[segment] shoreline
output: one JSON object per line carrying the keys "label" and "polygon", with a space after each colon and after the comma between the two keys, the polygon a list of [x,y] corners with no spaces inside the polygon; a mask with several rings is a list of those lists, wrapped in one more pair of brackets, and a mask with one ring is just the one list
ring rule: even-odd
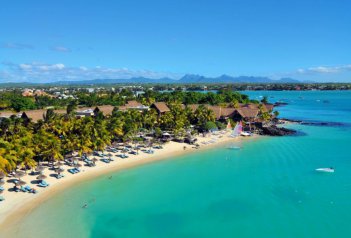
{"label": "shoreline", "polygon": [[[114,158],[114,161],[109,164],[98,162],[96,167],[82,167],[82,172],[74,175],[70,174],[66,171],[65,172],[66,177],[59,180],[50,176],[45,180],[51,185],[44,189],[38,189],[39,193],[37,194],[32,194],[20,192],[11,192],[5,191],[3,196],[7,199],[0,204],[0,230],[6,232],[11,232],[12,228],[29,214],[43,202],[45,202],[53,196],[68,188],[83,182],[85,182],[109,173],[117,172],[122,170],[132,168],[146,164],[168,159],[174,159],[182,155],[213,148],[217,146],[239,141],[257,138],[261,136],[256,135],[246,138],[241,137],[235,138],[230,138],[230,132],[225,132],[220,139],[217,135],[211,135],[208,137],[197,137],[200,148],[196,149],[191,145],[183,143],[171,142],[166,143],[163,149],[155,150],[155,154],[147,154],[140,151],[139,155],[132,155],[126,159]],[[208,141],[214,139],[218,140],[214,143],[203,145],[202,142]],[[23,179],[28,181],[33,178],[27,175]],[[50,173],[50,170],[45,170],[46,174]],[[184,150],[184,146],[188,146],[186,150]],[[9,187],[7,182],[6,191]]]}

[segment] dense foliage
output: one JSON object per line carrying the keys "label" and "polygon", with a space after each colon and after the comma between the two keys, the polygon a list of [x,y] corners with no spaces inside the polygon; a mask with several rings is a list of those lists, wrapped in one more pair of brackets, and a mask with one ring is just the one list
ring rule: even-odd
{"label": "dense foliage", "polygon": [[168,131],[172,133],[177,137],[181,136],[185,136],[191,125],[195,125],[198,130],[204,130],[208,122],[213,122],[214,125],[215,118],[213,112],[205,107],[199,107],[196,111],[192,112],[189,108],[184,108],[178,103],[174,103],[170,105],[171,111],[158,116],[155,109],[142,112],[136,110],[120,111],[116,108],[110,117],[105,117],[99,110],[95,110],[95,117],[76,118],[72,109],[69,114],[61,115],[55,114],[52,108],[48,110],[44,118],[36,123],[30,122],[22,118],[12,117],[8,119],[4,117],[0,122],[0,171],[7,173],[21,167],[26,169],[30,169],[36,166],[39,161],[55,161],[62,160],[66,154],[73,151],[77,151],[81,154],[103,149],[114,141],[129,141],[137,139],[137,133],[144,132],[154,133],[155,136],[161,136],[163,131]]}
{"label": "dense foliage", "polygon": [[0,109],[6,110],[21,111],[35,109],[56,108],[54,109],[62,108],[66,108],[66,106],[74,104],[87,106],[89,107],[103,105],[108,105],[119,106],[123,105],[129,100],[134,100],[136,99],[145,105],[150,105],[156,101],[163,101],[169,103],[198,104],[208,104],[215,105],[223,103],[227,103],[240,102],[245,103],[250,102],[248,96],[228,90],[221,90],[216,93],[211,92],[207,93],[175,91],[167,93],[163,92],[147,90],[145,93],[136,97],[131,90],[123,89],[119,92],[115,92],[109,91],[97,93],[79,92],[74,93],[74,98],[62,99],[49,96],[25,97],[18,91],[0,93]]}

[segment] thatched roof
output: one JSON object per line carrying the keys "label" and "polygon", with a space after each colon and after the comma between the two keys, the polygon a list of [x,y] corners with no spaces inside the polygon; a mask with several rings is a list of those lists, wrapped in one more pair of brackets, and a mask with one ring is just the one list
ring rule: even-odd
{"label": "thatched roof", "polygon": [[[24,112],[27,116],[29,118],[34,122],[45,119],[44,118],[45,113],[46,115],[47,109],[39,109],[37,110],[30,110],[22,112],[22,115]],[[55,113],[60,114],[65,114],[66,112],[67,111],[62,109],[60,110],[54,110]]]}
{"label": "thatched roof", "polygon": [[8,118],[14,115],[17,116],[21,116],[22,113],[18,112],[8,111],[1,111],[0,113],[0,117],[4,118]]}
{"label": "thatched roof", "polygon": [[270,112],[273,111],[274,107],[274,105],[272,104],[263,104],[263,105],[266,109],[269,113]]}
{"label": "thatched roof", "polygon": [[213,111],[215,115],[217,120],[221,118],[231,117],[234,114],[235,110],[234,108],[225,107],[215,106],[207,106],[207,108]]}
{"label": "thatched roof", "polygon": [[170,110],[168,106],[167,106],[165,102],[155,102],[157,103],[153,103],[152,106],[160,113],[169,112]]}
{"label": "thatched roof", "polygon": [[143,105],[142,104],[134,100],[130,100],[132,101],[128,101],[125,106],[127,108],[139,107]]}
{"label": "thatched roof", "polygon": [[239,113],[239,114],[241,117],[246,118],[253,118],[257,116],[259,112],[259,109],[258,108],[254,109],[256,108],[246,107],[241,107],[235,110]]}
{"label": "thatched roof", "polygon": [[[0,117],[10,117],[13,115],[20,117],[25,113],[29,119],[30,118],[33,122],[37,122],[39,120],[43,119],[43,115],[45,115],[47,111],[47,109],[39,109],[35,110],[29,110],[20,112],[4,111],[0,112]],[[66,110],[54,110],[55,113],[60,114],[65,114],[66,112]]]}
{"label": "thatched roof", "polygon": [[112,112],[114,108],[114,106],[108,105],[104,105],[102,106],[98,106],[98,108],[100,111],[101,112],[106,116],[108,115],[112,115]]}
{"label": "thatched roof", "polygon": [[127,101],[127,103],[125,105],[121,106],[120,106],[117,108],[121,111],[125,111],[129,109],[137,109],[142,107],[144,106],[140,103],[134,100],[130,100],[132,101]]}
{"label": "thatched roof", "polygon": [[[205,107],[213,111],[215,115],[217,120],[221,118],[230,117],[234,114],[235,110],[235,108],[225,107],[217,106],[207,105],[206,103]],[[194,111],[201,105],[199,104],[190,104],[186,106],[193,111]]]}

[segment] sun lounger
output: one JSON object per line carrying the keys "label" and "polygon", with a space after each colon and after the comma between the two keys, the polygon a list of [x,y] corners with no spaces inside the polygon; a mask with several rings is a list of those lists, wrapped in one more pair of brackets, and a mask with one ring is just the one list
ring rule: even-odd
{"label": "sun lounger", "polygon": [[145,153],[152,154],[155,152],[152,150],[146,150]]}
{"label": "sun lounger", "polygon": [[37,192],[38,191],[29,187],[31,186],[27,185],[23,187],[23,185],[20,190],[24,192],[32,193],[36,194]]}
{"label": "sun lounger", "polygon": [[121,154],[120,157],[121,158],[123,159],[128,158],[128,155],[124,154]]}
{"label": "sun lounger", "polygon": [[74,169],[68,169],[68,172],[72,174],[75,174],[76,173]]}
{"label": "sun lounger", "polygon": [[106,158],[104,158],[102,159],[100,160],[106,163],[110,163],[110,160]]}
{"label": "sun lounger", "polygon": [[57,174],[56,177],[58,179],[60,179],[64,177],[64,175],[62,174]]}
{"label": "sun lounger", "polygon": [[37,185],[40,187],[47,187],[50,185],[44,180],[43,180]]}
{"label": "sun lounger", "polygon": [[4,189],[1,185],[0,187],[0,191],[4,191]]}
{"label": "sun lounger", "polygon": [[73,174],[79,173],[80,171],[80,169],[78,168],[71,168],[73,169],[68,169],[68,173],[69,172]]}
{"label": "sun lounger", "polygon": [[0,201],[4,201],[6,199],[2,196],[0,196]]}

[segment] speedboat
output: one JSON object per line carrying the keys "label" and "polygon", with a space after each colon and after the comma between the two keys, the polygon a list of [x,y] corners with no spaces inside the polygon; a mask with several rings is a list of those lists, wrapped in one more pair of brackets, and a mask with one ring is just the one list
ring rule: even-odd
{"label": "speedboat", "polygon": [[334,173],[334,168],[330,167],[331,168],[317,168],[316,171],[319,172]]}

